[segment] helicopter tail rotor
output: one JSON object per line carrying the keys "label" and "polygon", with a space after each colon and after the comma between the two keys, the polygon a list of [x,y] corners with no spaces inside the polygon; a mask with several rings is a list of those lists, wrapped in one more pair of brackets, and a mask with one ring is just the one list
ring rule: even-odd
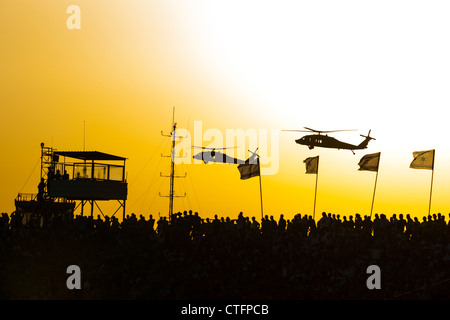
{"label": "helicopter tail rotor", "polygon": [[371,137],[370,136],[371,131],[370,129],[367,135],[368,136],[362,135],[360,133],[360,136],[370,140],[377,140],[375,138]]}

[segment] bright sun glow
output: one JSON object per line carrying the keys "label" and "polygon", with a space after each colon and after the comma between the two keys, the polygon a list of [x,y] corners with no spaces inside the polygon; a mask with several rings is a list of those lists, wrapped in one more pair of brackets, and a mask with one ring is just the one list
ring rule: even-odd
{"label": "bright sun glow", "polygon": [[[297,212],[311,214],[314,177],[304,174],[304,158],[321,155],[317,210],[353,215],[358,209],[365,215],[370,204],[374,175],[368,172],[357,172],[357,162],[365,153],[382,152],[375,209],[388,214],[400,212],[420,215],[427,211],[430,171],[409,169],[413,151],[436,149],[436,156],[433,204],[434,211],[448,212],[447,194],[450,190],[450,148],[448,142],[447,110],[450,105],[450,42],[449,2],[443,1],[424,2],[416,1],[211,1],[207,0],[177,1],[80,1],[82,19],[81,30],[68,30],[65,23],[67,3],[29,2],[27,6],[6,2],[0,3],[0,20],[6,27],[0,31],[4,44],[0,53],[3,75],[0,80],[0,102],[6,107],[2,109],[2,136],[14,138],[2,140],[2,150],[9,156],[1,168],[1,210],[13,211],[13,198],[21,190],[39,155],[37,147],[42,141],[61,150],[80,150],[82,146],[82,124],[87,123],[87,148],[128,157],[129,211],[147,216],[167,213],[167,199],[158,197],[159,192],[167,194],[168,182],[158,176],[168,168],[160,154],[171,152],[160,132],[170,130],[172,106],[178,107],[176,117],[180,128],[192,130],[194,121],[203,121],[203,130],[250,129],[261,130],[300,129],[305,126],[320,130],[355,129],[359,131],[331,134],[342,141],[359,144],[370,129],[377,140],[369,142],[368,149],[355,153],[317,148],[312,150],[293,142],[304,134],[279,132],[279,173],[263,177],[265,207],[268,214],[292,216]],[[186,190],[189,198],[176,200],[176,211],[191,207],[207,216],[215,214],[235,216],[242,209],[250,216],[259,214],[258,181],[241,181],[234,165],[180,165],[180,171],[189,173],[186,180],[177,182],[178,192]],[[38,175],[34,172],[23,192],[35,192]]]}

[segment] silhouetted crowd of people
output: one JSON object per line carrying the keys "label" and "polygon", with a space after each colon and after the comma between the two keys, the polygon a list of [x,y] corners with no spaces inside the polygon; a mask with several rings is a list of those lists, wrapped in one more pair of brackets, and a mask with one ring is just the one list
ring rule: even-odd
{"label": "silhouetted crowd of people", "polygon": [[[241,211],[236,219],[214,217],[202,219],[197,212],[185,211],[172,215],[170,223],[167,217],[156,219],[131,214],[121,222],[115,217],[75,216],[32,221],[24,226],[22,216],[2,214],[0,221],[0,298],[9,299],[263,299],[450,299],[450,225],[442,214],[433,214],[420,219],[394,214],[389,219],[383,214],[372,217],[356,215],[346,217],[324,212],[317,222],[310,216],[298,214],[289,220],[280,215],[277,220],[271,215],[259,220],[245,216]],[[69,290],[66,286],[67,275],[66,268],[70,265],[79,265],[81,272],[81,290]],[[366,269],[371,265],[379,266],[381,273],[381,289],[368,289],[366,282],[369,276]]]}

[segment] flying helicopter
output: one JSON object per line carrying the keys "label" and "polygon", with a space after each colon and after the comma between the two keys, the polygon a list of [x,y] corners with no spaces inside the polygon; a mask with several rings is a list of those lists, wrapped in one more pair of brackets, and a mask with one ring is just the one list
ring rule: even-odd
{"label": "flying helicopter", "polygon": [[367,135],[359,135],[365,138],[359,145],[355,145],[337,140],[336,138],[328,136],[326,133],[348,131],[356,131],[355,129],[345,130],[338,130],[322,131],[304,127],[304,128],[308,130],[283,130],[281,131],[302,132],[314,132],[315,134],[306,135],[294,141],[298,144],[308,146],[309,149],[313,149],[314,147],[318,147],[338,149],[342,149],[351,150],[353,154],[355,154],[354,150],[366,149],[370,140],[377,140],[370,136],[371,129]]}
{"label": "flying helicopter", "polygon": [[209,162],[233,164],[256,163],[257,154],[256,152],[248,151],[253,154],[246,160],[241,160],[227,155],[219,151],[216,151],[216,149],[221,150],[229,149],[232,147],[226,148],[217,148],[201,147],[195,146],[192,148],[197,148],[208,151],[203,151],[193,156],[194,159],[201,160],[206,164]]}

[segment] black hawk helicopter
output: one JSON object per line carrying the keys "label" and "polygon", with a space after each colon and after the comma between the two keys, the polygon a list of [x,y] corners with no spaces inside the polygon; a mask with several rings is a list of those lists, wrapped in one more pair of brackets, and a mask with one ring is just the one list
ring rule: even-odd
{"label": "black hawk helicopter", "polygon": [[235,164],[256,163],[257,153],[249,150],[252,155],[246,160],[241,160],[227,155],[221,152],[215,149],[223,150],[231,148],[219,148],[199,147],[195,146],[192,148],[199,148],[208,151],[203,151],[193,156],[194,159],[201,160],[206,164],[209,162],[224,163],[231,164]]}
{"label": "black hawk helicopter", "polygon": [[313,134],[304,136],[294,141],[298,144],[308,146],[309,149],[313,149],[314,147],[318,147],[338,149],[342,149],[351,150],[353,154],[355,154],[354,150],[366,149],[370,140],[377,140],[370,136],[371,129],[366,136],[362,135],[359,136],[366,138],[358,145],[354,145],[340,141],[333,137],[331,137],[326,134],[322,135],[324,133],[338,132],[347,131],[356,131],[355,129],[347,130],[337,130],[325,131],[315,130],[307,127],[303,127],[308,130],[283,130],[281,131],[302,132],[313,132],[318,134]]}

